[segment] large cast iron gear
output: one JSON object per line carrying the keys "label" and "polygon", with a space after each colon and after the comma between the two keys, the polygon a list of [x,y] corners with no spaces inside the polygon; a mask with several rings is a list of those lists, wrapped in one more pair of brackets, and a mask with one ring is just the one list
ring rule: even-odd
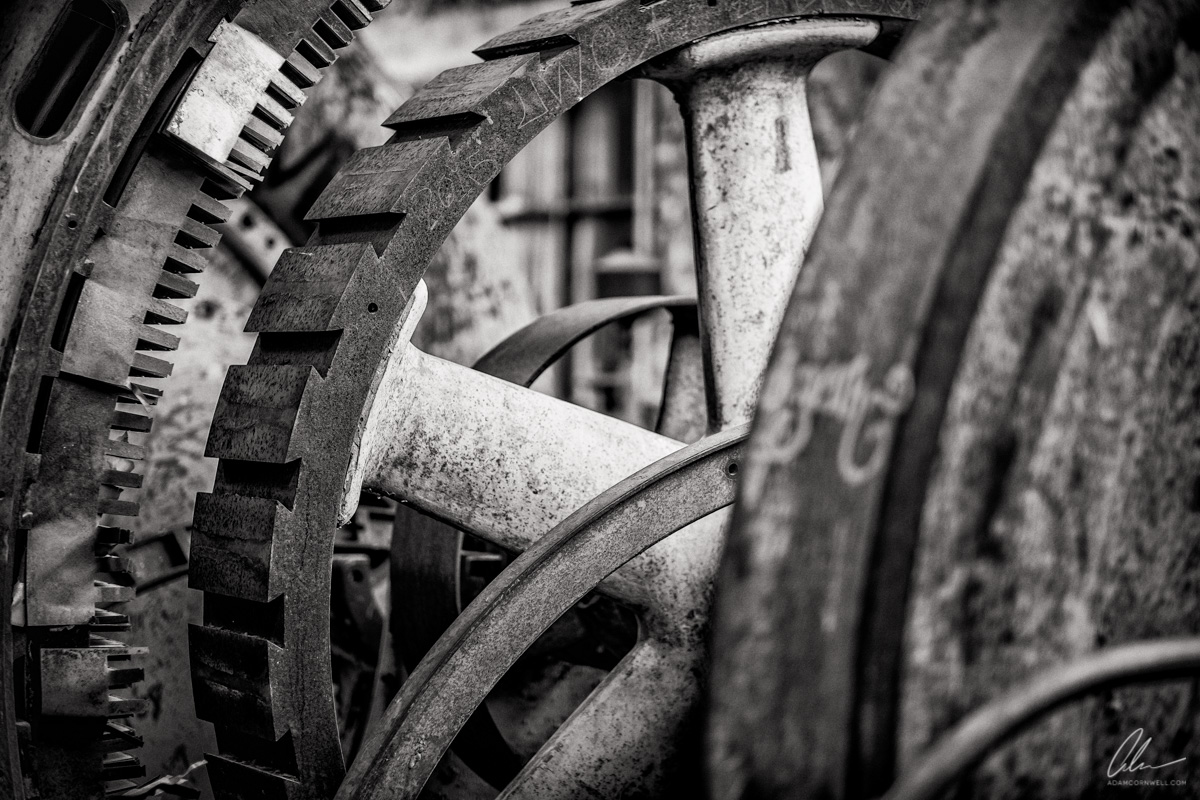
{"label": "large cast iron gear", "polygon": [[[307,215],[318,227],[308,244],[283,253],[247,324],[259,336],[249,364],[230,368],[210,435],[207,454],[221,458],[214,491],[197,499],[190,585],[205,591],[205,624],[191,628],[190,646],[198,714],[216,723],[220,753],[208,759],[214,786],[223,797],[331,797],[344,773],[330,681],[328,598],[334,529],[352,510],[362,488],[393,496],[513,552],[525,551],[558,523],[560,534],[538,544],[541,557],[580,520],[562,521],[590,499],[581,531],[624,520],[631,510],[657,509],[661,523],[627,546],[636,549],[730,502],[738,446],[779,316],[822,203],[803,98],[803,76],[823,54],[848,47],[890,47],[923,6],[918,2],[726,2],[603,0],[541,15],[476,50],[483,62],[442,73],[387,120],[391,142],[355,154]],[[726,432],[684,451],[678,442],[425,355],[407,344],[424,304],[422,272],[456,221],[511,157],[556,117],[600,86],[643,66],[677,91],[691,125],[702,266],[700,305],[704,325],[710,428]],[[587,790],[614,797],[688,790],[699,774],[679,761],[697,752],[682,734],[693,729],[703,670],[706,598],[720,540],[721,518],[710,516],[610,577],[600,588],[641,612],[646,636],[506,791],[506,796],[570,796]],[[343,791],[345,795],[416,796],[466,717],[440,714],[452,705],[468,715],[487,690],[486,679],[452,683],[443,695],[421,691],[434,667],[403,689],[399,709],[415,696],[436,699],[415,718],[438,730],[398,749],[386,746],[405,711],[390,711],[382,731],[365,746]],[[748,155],[730,144],[746,133],[712,119],[736,102],[762,103],[744,116],[762,127],[766,151]],[[724,250],[722,225],[737,216],[769,226],[781,211],[796,221],[779,238],[752,231]],[[578,566],[578,585],[549,593],[559,601],[594,587],[603,576]],[[535,613],[512,639],[527,642],[546,615]],[[770,263],[770,274],[737,280],[739,267]],[[748,90],[758,78],[773,88],[766,96]],[[704,490],[685,503],[680,487]],[[562,575],[571,555],[552,558]]]}
{"label": "large cast iron gear", "polygon": [[[118,604],[132,599],[134,584],[117,548],[130,539],[122,521],[137,515],[138,503],[123,493],[141,486],[139,436],[150,430],[152,408],[172,367],[162,356],[180,341],[166,326],[183,324],[187,314],[170,301],[197,293],[190,276],[201,272],[219,236],[212,225],[229,217],[224,203],[259,181],[296,110],[322,70],[386,2],[375,0],[120,2],[9,3],[2,14],[4,109],[0,142],[5,230],[0,252],[5,287],[0,314],[4,338],[0,443],[0,596],[13,596],[14,628],[4,625],[0,694],[4,730],[0,740],[0,797],[94,797],[128,788],[145,771],[132,754],[140,742],[128,720],[144,703],[112,693],[142,678],[130,659],[141,652],[113,638],[130,627]],[[75,38],[81,31],[111,36],[106,49],[91,50]]]}

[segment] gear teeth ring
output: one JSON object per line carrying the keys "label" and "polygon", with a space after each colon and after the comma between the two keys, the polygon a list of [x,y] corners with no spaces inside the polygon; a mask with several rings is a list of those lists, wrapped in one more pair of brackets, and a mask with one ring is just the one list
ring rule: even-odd
{"label": "gear teeth ring", "polygon": [[[389,3],[365,0],[268,0],[243,6],[235,15],[194,27],[198,36],[174,42],[166,55],[176,66],[137,119],[112,133],[105,154],[116,165],[69,219],[80,243],[58,272],[44,268],[36,291],[56,290],[61,300],[36,368],[42,377],[31,420],[24,472],[25,499],[17,528],[25,555],[25,601],[29,677],[22,716],[37,723],[18,722],[26,789],[38,794],[38,773],[72,784],[70,796],[93,797],[101,783],[108,795],[130,789],[146,771],[131,752],[142,745],[127,719],[146,710],[147,701],[129,696],[143,673],[131,660],[147,651],[118,641],[131,627],[121,606],[135,598],[135,580],[120,547],[131,542],[130,521],[138,515],[146,439],[162,391],[155,383],[170,376],[174,367],[167,354],[179,348],[180,336],[169,327],[186,323],[188,313],[175,302],[197,295],[195,276],[204,271],[230,210],[226,204],[261,180],[297,109],[341,49]],[[236,58],[248,52],[267,67],[249,77],[260,84],[246,86]],[[206,92],[213,80],[234,80],[233,93]],[[213,119],[223,126],[224,141],[207,141]]]}

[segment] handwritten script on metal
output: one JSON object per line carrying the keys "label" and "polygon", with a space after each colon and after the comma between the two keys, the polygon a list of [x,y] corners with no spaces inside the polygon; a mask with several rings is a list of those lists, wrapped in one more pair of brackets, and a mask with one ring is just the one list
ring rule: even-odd
{"label": "handwritten script on metal", "polygon": [[[774,443],[770,460],[777,463],[791,462],[803,452],[811,441],[817,413],[826,415],[843,423],[836,456],[836,465],[840,478],[851,486],[861,485],[877,475],[884,466],[895,419],[906,411],[913,399],[914,381],[908,365],[898,364],[889,369],[880,388],[873,388],[869,382],[870,358],[862,353],[849,362],[817,365],[803,364],[797,365],[786,409],[771,426],[776,434],[769,437]],[[865,461],[859,461],[859,452],[868,451]]]}

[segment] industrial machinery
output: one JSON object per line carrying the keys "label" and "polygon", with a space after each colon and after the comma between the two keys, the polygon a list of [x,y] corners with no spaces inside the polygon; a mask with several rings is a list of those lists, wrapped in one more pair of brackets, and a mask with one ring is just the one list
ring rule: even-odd
{"label": "industrial machinery", "polygon": [[[385,120],[391,140],[353,155],[308,211],[316,233],[278,258],[247,324],[258,340],[246,365],[230,365],[206,449],[219,463],[214,489],[197,498],[188,581],[204,594],[204,620],[188,632],[197,715],[215,724],[218,746],[206,765],[218,798],[522,797],[936,797],[957,779],[963,796],[1077,796],[1140,767],[1120,750],[1140,726],[1179,749],[1194,739],[1200,653],[1197,570],[1200,307],[1200,6],[1193,2],[826,0],[596,0],[546,12],[480,46],[480,62],[441,73]],[[341,0],[331,5],[264,2],[154,6],[131,46],[118,3],[59,4],[112,11],[111,48],[136,47],[118,62],[87,38],[103,90],[67,111],[71,72],[50,80],[36,58],[6,60],[3,86],[16,111],[4,150],[9,187],[4,214],[25,237],[6,239],[5,280],[3,554],[22,615],[6,638],[4,789],[24,797],[95,796],[126,772],[134,706],[107,692],[136,678],[131,651],[106,636],[125,622],[110,606],[129,594],[120,576],[122,490],[139,482],[129,467],[166,363],[144,354],[173,344],[160,325],[182,321],[165,301],[187,293],[221,206],[260,174],[302,92],[380,4]],[[678,97],[687,130],[699,295],[592,301],[547,315],[505,340],[469,369],[424,354],[409,343],[428,300],[422,274],[459,218],[518,151],[559,115],[608,82],[629,77],[663,82]],[[334,536],[367,492],[399,501],[391,574],[409,581],[420,558],[424,605],[393,608],[393,631],[412,669],[348,767],[329,675]],[[625,609],[597,622],[637,641],[531,759],[515,759],[483,701],[520,656],[581,599]],[[528,389],[537,376],[584,337],[617,320],[665,307],[676,326],[657,431],[646,430]],[[805,78],[820,58],[851,47],[892,59],[826,204],[806,111]],[[512,559],[457,617],[463,533]],[[16,37],[30,55],[67,25],[46,11]]]}

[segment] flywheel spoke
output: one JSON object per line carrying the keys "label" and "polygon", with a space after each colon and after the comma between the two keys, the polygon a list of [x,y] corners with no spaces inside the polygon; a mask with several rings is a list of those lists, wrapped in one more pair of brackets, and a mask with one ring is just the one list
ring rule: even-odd
{"label": "flywheel spoke", "polygon": [[[391,704],[379,730],[365,746],[338,795],[345,798],[415,797],[464,722],[511,665],[548,626],[610,573],[665,537],[731,503],[747,425],[704,440],[663,459],[609,489],[540,539],[485,589],[428,654]],[[638,648],[626,658],[626,664],[646,658],[659,662],[654,673],[676,682],[684,677],[672,647],[654,655],[655,646]],[[612,681],[618,682],[644,674],[649,666],[618,671]],[[647,696],[643,708],[656,706],[664,698]],[[697,691],[693,680],[681,680],[691,693]],[[700,625],[690,631],[693,638],[703,636]],[[611,731],[611,719],[599,723]],[[659,726],[648,726],[657,735]]]}
{"label": "flywheel spoke", "polygon": [[[682,447],[679,443],[636,426],[426,354],[403,343],[380,382],[359,455],[363,487],[393,496],[511,551],[522,552],[575,509],[625,477]],[[615,593],[632,599],[644,594],[630,586]]]}

